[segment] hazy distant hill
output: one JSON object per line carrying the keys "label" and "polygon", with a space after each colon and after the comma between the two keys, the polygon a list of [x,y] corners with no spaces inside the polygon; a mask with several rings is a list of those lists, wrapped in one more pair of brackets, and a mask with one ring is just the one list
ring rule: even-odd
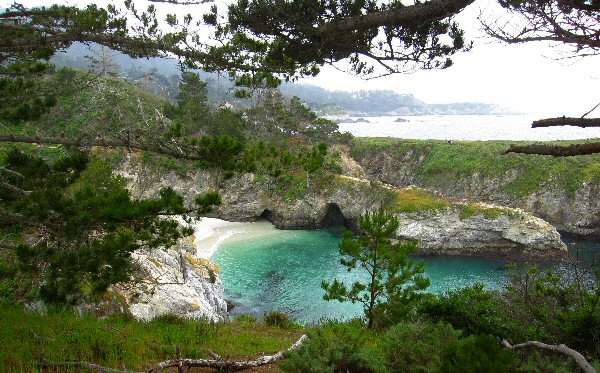
{"label": "hazy distant hill", "polygon": [[298,96],[310,106],[324,115],[344,114],[365,116],[372,115],[418,115],[437,114],[441,115],[448,114],[475,114],[479,115],[508,113],[508,111],[493,104],[467,102],[463,103],[433,104],[426,103],[416,98],[411,94],[402,94],[389,90],[362,90],[357,92],[331,91],[316,86],[297,84],[286,84],[281,86],[281,91],[288,96]]}
{"label": "hazy distant hill", "polygon": [[[279,89],[287,96],[298,96],[321,115],[347,115],[354,116],[389,115],[423,115],[434,114],[438,115],[467,114],[481,115],[492,114],[506,114],[510,111],[493,104],[468,102],[441,104],[428,104],[416,98],[411,94],[402,94],[389,90],[362,90],[357,92],[333,91],[312,85],[285,83]],[[117,75],[134,81],[142,88],[154,94],[171,100],[176,96],[180,72],[177,60],[163,58],[135,59],[123,54],[114,52],[113,62],[118,66]],[[208,83],[209,93],[209,101],[216,103],[226,101],[246,107],[248,102],[235,98],[232,93],[233,83],[224,76],[200,71],[201,78]],[[66,66],[84,69],[89,68],[89,60],[83,56],[94,55],[87,46],[82,44],[74,44],[67,52],[56,55],[51,61],[60,67]]]}

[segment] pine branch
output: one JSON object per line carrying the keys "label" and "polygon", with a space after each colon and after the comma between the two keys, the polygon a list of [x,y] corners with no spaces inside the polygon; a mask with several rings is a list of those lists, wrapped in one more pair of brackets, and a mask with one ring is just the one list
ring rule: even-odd
{"label": "pine branch", "polygon": [[527,154],[550,155],[556,157],[563,157],[594,154],[600,152],[600,142],[596,142],[594,143],[576,144],[568,146],[540,145],[535,144],[522,146],[516,145],[511,145],[509,149],[504,152],[504,154],[513,153]]}
{"label": "pine branch", "polygon": [[[146,151],[169,156],[180,159],[193,160],[200,160],[201,157],[187,152],[168,149],[162,146],[154,145],[133,143],[128,140],[117,140],[93,139],[69,139],[54,137],[28,136],[22,135],[0,135],[0,142],[13,142],[39,144],[60,144],[69,146],[86,147],[98,146],[112,148],[121,148]],[[8,189],[9,187],[4,188]]]}
{"label": "pine branch", "polygon": [[532,128],[537,128],[559,126],[575,126],[584,128],[591,127],[600,127],[600,118],[587,118],[560,117],[556,118],[549,118],[545,119],[537,120],[532,123]]}
{"label": "pine branch", "polygon": [[11,184],[3,182],[0,182],[0,188],[11,191],[12,192],[19,195],[26,195],[31,192],[29,192],[19,188]]}

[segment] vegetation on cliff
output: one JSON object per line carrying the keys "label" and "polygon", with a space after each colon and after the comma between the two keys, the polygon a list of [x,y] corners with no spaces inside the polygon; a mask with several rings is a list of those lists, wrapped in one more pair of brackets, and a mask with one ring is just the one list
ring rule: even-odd
{"label": "vegetation on cliff", "polygon": [[[521,198],[550,187],[560,188],[569,194],[574,193],[584,183],[600,184],[600,155],[592,155],[580,157],[557,158],[537,155],[503,154],[509,143],[505,141],[471,141],[467,142],[455,141],[450,144],[446,141],[424,140],[400,140],[394,139],[356,138],[352,150],[352,154],[360,163],[380,159],[383,164],[383,157],[388,157],[385,162],[393,162],[403,166],[402,172],[420,185],[442,190],[444,186],[478,175],[481,185],[492,183],[499,183],[499,191],[513,198]],[[568,145],[571,141],[561,141],[556,143]]]}

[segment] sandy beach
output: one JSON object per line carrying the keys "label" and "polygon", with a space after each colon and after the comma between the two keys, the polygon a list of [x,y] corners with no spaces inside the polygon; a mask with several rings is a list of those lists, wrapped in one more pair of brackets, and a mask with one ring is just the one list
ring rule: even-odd
{"label": "sandy beach", "polygon": [[195,238],[194,243],[196,250],[196,256],[208,259],[213,255],[221,244],[226,241],[231,242],[241,241],[250,237],[255,238],[277,234],[278,230],[268,221],[247,222],[246,223],[236,222],[231,222],[214,218],[202,218],[194,221],[190,224],[194,229],[194,234]]}

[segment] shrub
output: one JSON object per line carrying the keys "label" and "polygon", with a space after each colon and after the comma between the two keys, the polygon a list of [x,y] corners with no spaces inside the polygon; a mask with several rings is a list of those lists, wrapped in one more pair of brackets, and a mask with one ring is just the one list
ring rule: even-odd
{"label": "shrub", "polygon": [[293,323],[287,314],[279,310],[275,310],[264,313],[264,323],[270,326],[274,326],[286,329],[293,325]]}
{"label": "shrub", "polygon": [[511,351],[502,347],[494,337],[486,335],[481,335],[477,336],[472,336],[462,339],[448,347],[444,352],[442,365],[439,371],[441,373],[477,373],[481,372],[492,373],[501,373],[508,372],[517,366],[518,361],[516,355]]}
{"label": "shrub", "polygon": [[185,324],[190,320],[181,316],[172,314],[162,314],[153,319],[154,322],[163,324],[172,325],[181,325]]}
{"label": "shrub", "polygon": [[449,322],[454,328],[462,330],[465,335],[475,334],[488,334],[508,338],[511,333],[511,328],[500,315],[500,303],[499,298],[495,292],[487,291],[482,284],[476,284],[472,286],[460,289],[425,298],[419,305],[419,313],[434,322]]}
{"label": "shrub", "polygon": [[292,372],[362,372],[366,373],[377,372],[387,372],[382,354],[376,347],[375,334],[366,328],[361,320],[357,320],[347,323],[329,322],[308,332],[309,338],[300,349],[287,354],[287,359],[281,363],[280,367],[285,371]]}
{"label": "shrub", "polygon": [[435,324],[424,322],[426,323],[400,323],[395,325],[382,335],[381,342],[386,358],[387,369],[392,372],[429,372],[434,371],[440,367],[442,362],[441,352],[449,346],[457,341],[461,333],[448,324],[442,323]]}

